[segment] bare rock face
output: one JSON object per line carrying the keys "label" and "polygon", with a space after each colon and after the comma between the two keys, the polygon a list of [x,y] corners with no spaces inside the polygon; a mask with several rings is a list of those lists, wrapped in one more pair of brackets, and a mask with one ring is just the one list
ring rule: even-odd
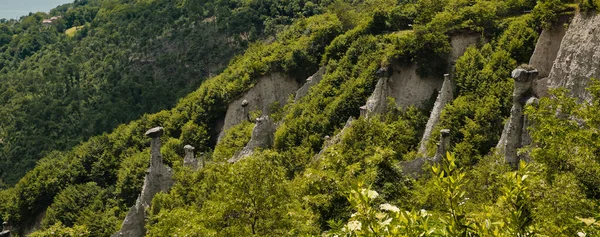
{"label": "bare rock face", "polygon": [[535,49],[529,61],[529,65],[535,68],[539,73],[539,78],[544,78],[548,77],[553,66],[555,60],[559,51],[562,40],[567,30],[567,28],[563,25],[569,21],[570,16],[565,16],[560,18],[558,22],[550,26],[549,28],[543,29],[537,41]]}
{"label": "bare rock face", "polygon": [[368,117],[373,114],[381,114],[385,113],[386,109],[387,101],[387,97],[391,96],[387,93],[391,91],[391,87],[388,83],[389,78],[384,77],[379,79],[374,90],[367,100],[365,107],[361,107],[361,111],[364,110],[364,116]]}
{"label": "bare rock face", "polygon": [[499,142],[495,151],[504,156],[507,163],[515,166],[519,163],[519,158],[516,150],[523,147],[522,140],[523,136],[523,132],[527,128],[524,124],[524,118],[523,109],[528,100],[532,98],[531,89],[534,81],[539,73],[535,70],[516,69],[512,71],[512,76],[515,81],[513,95],[513,105],[511,109],[511,114],[505,126]]}
{"label": "bare rock face", "polygon": [[451,49],[449,57],[449,64],[455,64],[458,58],[462,56],[469,46],[477,44],[481,38],[481,34],[473,33],[469,34],[458,34],[450,36],[450,41]]}
{"label": "bare rock face", "polygon": [[123,236],[128,237],[140,237],[146,234],[145,224],[147,214],[146,210],[150,205],[153,198],[158,192],[168,192],[172,186],[174,182],[172,178],[172,170],[162,163],[163,159],[160,152],[161,144],[160,137],[163,132],[163,127],[157,127],[147,131],[145,135],[152,138],[151,145],[151,155],[150,166],[145,177],[142,191],[135,204],[128,213],[124,221],[120,230],[112,236],[117,237]]}
{"label": "bare rock face", "polygon": [[548,88],[555,88],[564,87],[570,90],[571,95],[576,97],[583,101],[591,101],[591,94],[586,90],[591,78],[600,78],[600,15],[592,13],[577,13],[570,25],[562,41],[555,61],[548,77]]}
{"label": "bare rock face", "polygon": [[232,157],[227,162],[234,163],[249,156],[253,153],[255,149],[260,148],[267,148],[272,146],[274,141],[274,135],[277,128],[277,124],[272,121],[268,116],[262,116],[264,117],[257,118],[252,133],[251,139],[243,149]]}
{"label": "bare rock face", "polygon": [[413,160],[400,162],[400,165],[404,174],[416,178],[423,174],[423,166],[427,163],[438,163],[442,161],[446,154],[448,150],[450,142],[450,129],[444,129],[440,131],[440,138],[436,152],[435,156],[431,158],[427,158],[425,157],[421,158],[417,158]]}
{"label": "bare rock face", "polygon": [[385,69],[385,73],[378,71],[379,79],[373,92],[367,101],[366,105],[361,108],[361,116],[369,117],[373,115],[385,113],[388,97],[395,99],[396,105],[402,108],[413,106],[420,108],[424,107],[426,103],[436,91],[440,89],[443,82],[437,78],[421,78],[417,73],[417,65],[413,64],[406,66],[395,64],[388,69]]}
{"label": "bare rock face", "polygon": [[318,71],[307,79],[305,84],[296,92],[295,100],[293,101],[297,102],[302,98],[308,95],[309,90],[312,86],[316,85],[322,80],[324,75],[326,71],[326,66],[322,66]]}
{"label": "bare rock face", "polygon": [[[389,81],[389,88],[391,89],[389,92],[389,96],[395,99],[397,106],[404,108],[413,105],[419,108],[423,108],[425,106],[425,102],[429,100],[435,92],[441,89],[443,82],[440,78],[422,78],[417,73],[417,64],[413,64],[409,66],[404,66],[394,65],[394,70]],[[385,105],[387,101],[383,101]]]}
{"label": "bare rock face", "polygon": [[439,121],[442,112],[446,105],[451,102],[454,98],[452,84],[449,74],[444,74],[444,82],[436,100],[436,101],[432,110],[423,135],[421,140],[420,145],[418,152],[420,154],[425,154],[427,149],[427,143],[429,140],[434,127],[436,126]]}
{"label": "bare rock face", "polygon": [[282,106],[286,104],[289,96],[297,91],[300,86],[297,81],[280,73],[272,73],[259,79],[256,84],[249,91],[245,93],[243,97],[231,102],[228,108],[219,137],[219,141],[224,134],[225,131],[233,126],[238,124],[245,120],[249,120],[249,113],[252,111],[262,111],[262,114],[269,114],[269,108],[273,103],[278,102]]}

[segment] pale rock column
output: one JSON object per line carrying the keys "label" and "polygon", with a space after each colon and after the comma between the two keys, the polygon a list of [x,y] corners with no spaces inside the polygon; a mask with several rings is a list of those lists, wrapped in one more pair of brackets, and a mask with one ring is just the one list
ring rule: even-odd
{"label": "pale rock column", "polygon": [[153,198],[158,192],[168,192],[173,184],[174,182],[172,178],[172,170],[162,163],[163,159],[160,152],[161,146],[160,136],[163,134],[163,127],[157,127],[147,131],[145,135],[151,138],[151,153],[150,166],[147,171],[141,193],[137,200],[135,205],[131,208],[122,224],[121,229],[111,237],[118,237],[122,236],[129,237],[142,237],[146,234],[145,223],[147,214],[146,211],[150,206]]}
{"label": "pale rock column", "polygon": [[246,118],[246,120],[250,121],[250,116],[247,106],[248,108],[249,102],[247,100],[243,100],[241,104],[241,105],[243,109],[243,113]]}
{"label": "pale rock column", "polygon": [[195,148],[194,147],[190,145],[186,145],[185,147],[184,145],[185,154],[184,161],[184,165],[190,167],[195,170],[197,169],[199,164],[197,159],[195,157],[194,152]]}
{"label": "pale rock column", "polygon": [[439,92],[433,108],[428,121],[423,135],[421,140],[419,149],[417,153],[424,155],[427,150],[427,143],[429,140],[434,127],[438,124],[442,112],[446,105],[451,102],[454,98],[452,84],[449,74],[444,74],[444,81],[441,89]]}
{"label": "pale rock column", "polygon": [[151,138],[151,158],[150,169],[157,167],[161,165],[163,160],[162,155],[160,151],[162,145],[161,142],[160,137],[163,133],[163,128],[161,127],[157,127],[149,130],[145,133],[146,136]]}
{"label": "pale rock column", "polygon": [[[525,147],[531,145],[532,143],[532,139],[530,134],[528,130],[529,127],[532,126],[530,118],[526,115],[523,115],[523,122],[521,138],[521,147]],[[534,97],[530,97],[526,102],[525,107],[532,106],[537,106],[538,102],[539,102],[538,98]],[[523,154],[519,155],[519,159],[522,160],[526,160],[524,161],[530,162],[530,157],[528,153]]]}
{"label": "pale rock column", "polygon": [[412,160],[408,161],[404,161],[399,164],[403,172],[403,174],[408,175],[414,178],[418,178],[423,172],[423,167],[427,162],[432,163],[437,163],[441,162],[449,148],[450,140],[450,129],[442,129],[440,132],[440,141],[439,141],[435,156],[431,158],[419,158]]}
{"label": "pale rock column", "polygon": [[432,160],[435,163],[441,162],[441,161],[446,155],[450,142],[450,130],[448,129],[442,129],[440,132],[440,139],[436,153]]}
{"label": "pale rock column", "polygon": [[524,127],[524,120],[523,109],[526,102],[529,98],[531,94],[533,80],[537,77],[538,73],[537,70],[514,69],[512,73],[512,76],[514,80],[513,103],[510,116],[508,121],[504,128],[501,138],[497,146],[497,152],[505,157],[505,161],[515,167],[519,161],[517,150],[522,147],[522,135]]}
{"label": "pale rock column", "polygon": [[373,115],[382,114],[386,113],[387,99],[391,90],[389,83],[390,78],[392,74],[393,70],[391,66],[379,68],[376,75],[379,79],[372,93],[367,100],[366,104],[360,108],[361,110],[361,117],[369,118]]}

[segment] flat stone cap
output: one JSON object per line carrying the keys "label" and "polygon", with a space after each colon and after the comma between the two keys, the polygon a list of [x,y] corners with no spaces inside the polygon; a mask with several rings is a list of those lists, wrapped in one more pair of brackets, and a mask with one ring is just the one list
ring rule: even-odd
{"label": "flat stone cap", "polygon": [[444,79],[449,79],[449,76],[451,75],[447,74],[442,75],[444,76]]}
{"label": "flat stone cap", "polygon": [[149,137],[154,138],[160,137],[163,133],[163,127],[156,127],[149,130],[144,134]]}
{"label": "flat stone cap", "polygon": [[534,69],[532,70],[528,70],[520,68],[516,68],[518,69],[513,70],[511,74],[512,78],[519,82],[524,82],[532,80],[536,78],[538,74],[538,71]]}
{"label": "flat stone cap", "polygon": [[450,135],[450,129],[442,129],[440,132],[443,137],[446,137]]}
{"label": "flat stone cap", "polygon": [[184,149],[190,151],[191,150],[192,151],[196,149],[192,146],[190,145],[186,145],[185,144]]}
{"label": "flat stone cap", "polygon": [[366,110],[367,108],[367,106],[365,105],[358,108],[361,110]]}

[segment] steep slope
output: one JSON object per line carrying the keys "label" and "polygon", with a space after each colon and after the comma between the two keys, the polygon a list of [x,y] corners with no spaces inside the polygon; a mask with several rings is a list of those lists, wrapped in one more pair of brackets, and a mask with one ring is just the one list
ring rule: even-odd
{"label": "steep slope", "polygon": [[[138,118],[145,113],[154,113],[174,106],[178,100],[194,90],[206,79],[220,73],[234,55],[241,53],[251,42],[268,37],[301,16],[308,16],[321,12],[328,2],[296,0],[289,1],[287,6],[277,1],[169,1],[165,0],[149,1],[127,1],[85,0],[63,5],[52,10],[50,14],[40,13],[0,23],[0,186],[15,184],[42,157],[54,150],[67,150],[90,137],[110,131],[119,125]],[[51,19],[52,23],[43,25],[42,21]]]}
{"label": "steep slope", "polygon": [[[141,135],[150,127],[164,126],[163,146],[161,152],[165,164],[174,168],[175,184],[169,192],[158,192],[143,211],[148,236],[243,236],[356,235],[389,234],[457,236],[509,236],[541,234],[552,236],[571,235],[578,232],[599,233],[594,225],[584,225],[579,218],[591,223],[598,210],[595,174],[600,174],[597,160],[597,119],[587,115],[588,130],[564,138],[562,134],[578,130],[578,124],[566,120],[556,127],[556,107],[530,115],[549,139],[533,132],[533,143],[544,145],[531,156],[536,162],[513,169],[498,155],[489,155],[501,136],[504,119],[511,115],[511,108],[521,104],[510,72],[529,59],[538,40],[539,12],[528,13],[536,3],[477,0],[472,2],[456,1],[439,2],[423,1],[398,5],[396,1],[370,1],[354,5],[338,2],[325,14],[299,20],[276,37],[274,41],[254,43],[243,55],[234,59],[223,73],[208,80],[171,110],[145,116],[108,134],[95,137],[68,152],[56,152],[45,158],[13,188],[0,192],[2,219],[21,229],[38,214],[46,210],[38,236],[51,236],[57,233],[88,233],[93,236],[108,236],[116,232],[141,190],[148,161],[149,140]],[[402,161],[420,160],[417,151],[430,112],[404,105],[387,104],[383,113],[370,117],[360,116],[361,109],[386,74],[385,68],[409,67],[412,81],[441,76],[455,59],[455,99],[446,104],[430,137],[442,137],[440,147],[430,138],[428,149],[439,147],[434,166],[417,181],[407,176],[397,164]],[[226,119],[230,105],[243,108],[243,98],[249,94],[265,95],[258,84],[275,80],[304,80],[311,74],[317,77],[304,96],[268,115],[280,125],[274,133],[272,146],[262,144],[249,155],[233,163],[224,162],[237,152],[242,151],[251,139],[247,111],[243,111],[214,149],[212,141],[222,129],[215,125]],[[462,56],[454,58],[451,37],[466,32],[489,39],[486,44],[469,46]],[[197,171],[185,165],[183,155],[190,156],[188,145],[196,147],[199,155],[210,159]],[[585,160],[565,160],[565,155],[554,148],[571,144],[570,154],[588,154]],[[571,141],[556,147],[553,139]],[[588,164],[593,175],[579,171]],[[227,157],[216,156],[220,150],[227,150]],[[591,108],[585,113],[592,115],[599,110]],[[552,152],[562,159],[555,163]],[[593,141],[589,146],[576,141]],[[550,100],[541,99],[541,107]],[[445,156],[444,150],[455,154]]]}
{"label": "steep slope", "polygon": [[[189,144],[201,151],[207,151],[210,144],[208,137],[211,129],[208,125],[224,118],[226,106],[254,86],[257,79],[271,71],[278,69],[289,75],[306,68],[317,68],[316,60],[322,53],[326,44],[341,31],[341,25],[335,16],[326,15],[302,21],[279,36],[281,39],[269,45],[257,44],[251,47],[244,56],[232,61],[229,68],[223,73],[205,83],[195,92],[182,99],[174,109],[146,116],[127,125],[122,125],[112,133],[95,137],[68,152],[55,152],[45,158],[13,188],[2,191],[2,197],[9,197],[10,201],[2,202],[2,220],[8,220],[15,229],[26,226],[32,217],[48,208],[54,198],[66,186],[82,183],[92,182],[107,188],[107,192],[112,193],[115,202],[103,202],[99,209],[88,209],[97,207],[79,207],[92,211],[86,214],[89,218],[77,218],[78,221],[93,221],[99,223],[91,230],[92,235],[101,235],[114,233],[128,206],[132,205],[140,190],[146,165],[144,149],[149,142],[139,133],[149,126],[153,127],[161,125],[165,127],[165,145],[170,151],[162,154],[167,164],[177,163],[178,153],[182,152],[183,144]],[[294,51],[306,53],[311,56],[298,61],[296,65],[285,65],[293,60]],[[63,218],[58,215],[59,219],[45,221],[44,227],[50,227]],[[53,213],[59,206],[51,206]],[[238,80],[244,76],[250,80]]]}

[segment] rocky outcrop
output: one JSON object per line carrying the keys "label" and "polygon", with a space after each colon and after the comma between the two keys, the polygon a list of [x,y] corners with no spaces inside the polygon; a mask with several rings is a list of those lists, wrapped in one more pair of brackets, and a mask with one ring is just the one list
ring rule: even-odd
{"label": "rocky outcrop", "polygon": [[409,161],[404,161],[400,163],[400,167],[402,168],[403,174],[408,175],[414,178],[418,178],[423,172],[423,166],[427,163],[437,163],[441,162],[445,155],[448,150],[450,141],[450,129],[444,129],[440,131],[440,140],[434,157],[428,158],[417,158],[413,160]]}
{"label": "rocky outcrop", "polygon": [[272,146],[274,141],[274,134],[277,128],[277,124],[272,121],[268,116],[263,116],[256,119],[255,125],[252,131],[251,139],[243,149],[239,152],[234,155],[228,162],[233,163],[245,158],[249,156],[258,148],[268,148]]}
{"label": "rocky outcrop", "polygon": [[367,100],[366,105],[360,108],[361,110],[361,115],[367,117],[374,114],[381,114],[385,113],[387,104],[387,100],[388,96],[392,96],[387,92],[391,92],[391,88],[388,82],[389,78],[384,77],[379,79],[374,90]]}
{"label": "rocky outcrop", "polygon": [[[238,124],[245,120],[249,120],[249,113],[252,111],[260,111],[266,116],[269,112],[270,106],[277,102],[282,106],[286,104],[289,96],[297,91],[300,86],[297,81],[280,73],[271,73],[259,79],[253,87],[240,98],[230,103],[220,132],[219,139],[220,140],[224,134],[224,132],[233,126]],[[244,100],[245,102],[245,106],[243,106]]]}
{"label": "rocky outcrop", "polygon": [[576,97],[583,101],[591,101],[591,94],[586,90],[591,78],[600,78],[600,47],[600,15],[593,13],[577,13],[569,26],[561,43],[558,53],[548,77],[548,88],[555,88],[563,87],[568,89],[572,96]]}
{"label": "rocky outcrop", "polygon": [[[444,81],[441,77],[422,77],[417,74],[417,64],[403,65],[394,62],[389,68],[380,69],[377,73],[379,79],[372,94],[368,99],[366,104],[362,109],[363,113],[367,118],[371,115],[384,113],[387,105],[387,98],[390,97],[394,99],[398,107],[405,108],[410,106],[414,106],[418,108],[425,108],[429,100],[443,87]],[[448,58],[448,66],[447,71],[452,72],[457,59],[462,56],[469,46],[477,44],[481,38],[479,34],[458,34],[450,37],[451,51]]]}
{"label": "rocky outcrop", "polygon": [[533,88],[533,93],[539,97],[548,96],[548,77],[553,66],[554,62],[557,57],[561,44],[567,30],[565,23],[569,22],[571,17],[569,14],[561,17],[558,21],[542,31],[538,39],[534,52],[530,58],[529,65],[535,68],[539,72],[538,78],[540,79],[534,81]]}
{"label": "rocky outcrop", "polygon": [[151,153],[150,166],[145,177],[142,191],[135,204],[128,213],[119,231],[111,237],[118,237],[122,236],[129,237],[140,237],[146,234],[145,224],[147,214],[146,210],[150,205],[153,198],[158,192],[168,192],[174,183],[172,176],[172,171],[170,168],[163,164],[163,159],[160,152],[161,144],[160,137],[163,132],[163,127],[157,127],[147,131],[145,135],[151,138]]}
{"label": "rocky outcrop", "polygon": [[[524,106],[535,106],[538,101],[537,97],[548,96],[548,90],[554,88],[567,88],[571,95],[578,98],[582,101],[591,101],[591,94],[586,90],[591,78],[600,76],[600,37],[600,16],[595,14],[577,13],[566,30],[564,24],[570,21],[571,16],[562,16],[559,21],[549,28],[543,30],[538,40],[535,51],[530,60],[530,65],[538,71],[528,71],[521,69],[512,72],[515,79],[515,90],[513,94],[513,105],[509,119],[506,124],[500,140],[496,148],[496,152],[505,156],[506,161],[515,167],[520,160],[529,160],[528,153],[518,154],[517,149],[533,144],[528,128],[532,126],[530,120],[522,112]],[[532,78],[537,75],[538,79]]]}
{"label": "rocky outcrop", "polygon": [[[426,77],[422,78],[417,73],[417,65],[413,64],[406,66],[398,64],[394,64],[388,69],[379,69],[378,74],[389,74],[389,76],[380,76],[375,88],[364,107],[360,107],[365,117],[384,113],[387,106],[387,98],[390,97],[394,99],[398,107],[405,108],[411,106],[421,108],[425,107],[426,103],[436,91],[440,89],[442,85],[442,81],[437,78]],[[382,73],[380,71],[386,71]]]}
{"label": "rocky outcrop", "polygon": [[324,75],[326,71],[326,66],[322,66],[318,71],[307,79],[305,83],[296,93],[295,100],[293,101],[297,102],[302,98],[308,95],[309,90],[312,86],[316,85],[322,80]]}
{"label": "rocky outcrop", "polygon": [[418,152],[420,154],[425,154],[427,149],[427,143],[429,140],[434,127],[436,126],[440,119],[441,113],[445,107],[447,103],[451,102],[454,98],[453,91],[452,82],[449,74],[444,74],[444,82],[441,90],[439,91],[437,99],[431,112],[423,135],[421,140],[420,145]]}
{"label": "rocky outcrop", "polygon": [[525,117],[524,119],[523,109],[529,100],[536,101],[532,94],[532,89],[533,81],[537,78],[538,72],[535,70],[515,69],[511,74],[514,80],[513,103],[509,119],[506,123],[499,142],[496,148],[496,152],[505,157],[506,162],[514,166],[518,165],[519,161],[517,150],[525,145],[529,145],[523,143],[523,133],[527,128],[524,124]]}
{"label": "rocky outcrop", "polygon": [[354,121],[354,117],[349,117],[345,125],[340,132],[333,137],[327,136],[324,137],[325,143],[324,141],[323,147],[319,153],[313,157],[311,162],[315,162],[318,161],[325,152],[327,148],[341,141],[341,139],[351,126]]}

